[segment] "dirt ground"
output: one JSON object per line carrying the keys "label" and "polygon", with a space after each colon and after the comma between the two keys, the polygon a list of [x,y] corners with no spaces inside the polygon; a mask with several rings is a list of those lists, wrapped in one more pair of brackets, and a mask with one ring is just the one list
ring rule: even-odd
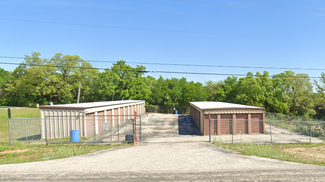
{"label": "dirt ground", "polygon": [[22,149],[20,150],[8,150],[0,152],[0,154],[4,154],[13,153],[21,153],[29,151],[29,149]]}
{"label": "dirt ground", "polygon": [[301,160],[305,160],[309,162],[315,161],[313,160],[325,162],[325,145],[320,145],[322,146],[316,146],[309,148],[301,148],[301,147],[286,149],[284,150],[285,152],[292,155],[296,158],[300,159]]}

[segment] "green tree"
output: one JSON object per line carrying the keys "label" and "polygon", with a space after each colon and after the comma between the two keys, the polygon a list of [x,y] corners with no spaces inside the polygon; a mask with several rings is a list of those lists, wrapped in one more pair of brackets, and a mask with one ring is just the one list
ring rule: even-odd
{"label": "green tree", "polygon": [[76,102],[77,98],[78,90],[80,81],[81,85],[80,103],[81,102],[93,101],[91,96],[96,88],[94,87],[96,78],[97,78],[98,70],[92,66],[89,62],[83,60],[77,55],[64,55],[60,53],[56,53],[54,57],[52,58],[50,63],[52,66],[58,68],[51,75],[51,79],[53,86],[51,90],[52,97],[55,102],[59,103],[63,102],[68,103]]}
{"label": "green tree", "polygon": [[91,78],[96,76],[97,70],[92,68],[88,62],[84,61],[78,56],[63,55],[59,53],[54,56],[51,60],[41,59],[39,52],[33,52],[31,56],[27,55],[25,57],[25,61],[16,68],[12,74],[12,78],[8,84],[6,85],[7,97],[11,98],[10,103],[14,105],[36,106],[36,103],[43,104],[48,104],[49,100],[55,103],[67,103],[76,102],[79,83],[80,80],[83,85],[82,90],[88,95],[82,94],[86,101],[90,94],[84,91],[93,87],[89,83],[94,81]]}
{"label": "green tree", "polygon": [[238,78],[234,76],[229,76],[223,81],[223,85],[222,90],[221,88],[219,92],[220,100],[220,101],[234,103],[236,103],[236,97],[237,93],[236,87],[238,80]]}
{"label": "green tree", "polygon": [[8,99],[5,96],[4,98],[5,92],[5,86],[8,82],[9,84],[10,76],[11,73],[10,72],[5,70],[1,68],[0,69],[0,105],[4,105],[6,104]]}
{"label": "green tree", "polygon": [[49,67],[49,61],[45,59],[39,59],[40,53],[33,52],[31,56],[25,55],[25,62],[20,64],[12,73],[12,78],[5,88],[6,92],[6,97],[11,98],[9,102],[10,105],[20,105],[30,106],[35,105],[38,103],[44,104],[49,98],[44,97],[44,95],[47,91],[47,83],[49,78],[51,67]]}
{"label": "green tree", "polygon": [[325,119],[325,73],[323,72],[322,71],[320,79],[317,81],[318,80],[314,80],[314,85],[316,86],[317,94],[314,95],[315,104],[316,116],[319,119]]}
{"label": "green tree", "polygon": [[[244,104],[246,105],[259,106],[263,107],[263,105],[265,98],[265,87],[262,86],[262,81],[259,77],[255,78],[252,72],[248,72],[246,77],[242,78],[241,77],[235,86],[235,90],[234,88],[236,94],[235,99],[235,103]],[[260,72],[256,74],[260,75]]]}
{"label": "green tree", "polygon": [[145,100],[150,98],[152,87],[153,82],[152,78],[144,77],[146,67],[142,66],[137,66],[134,68],[129,65],[125,64],[125,61],[121,60],[113,64],[112,69],[107,69],[103,72],[99,73],[99,78],[97,81],[97,91],[99,99],[108,100],[137,99],[141,99]]}
{"label": "green tree", "polygon": [[314,108],[313,110],[314,104],[314,103],[312,99],[312,92],[313,88],[309,78],[307,74],[296,74],[292,71],[286,71],[276,76],[285,80],[283,87],[283,91],[289,100],[290,104],[289,103],[290,111],[291,115],[296,116],[303,116],[303,115],[307,116],[311,115],[312,116],[316,114]]}
{"label": "green tree", "polygon": [[223,88],[224,84],[224,82],[222,81],[213,81],[209,80],[211,81],[206,82],[204,87],[205,89],[205,91],[207,95],[207,100],[210,101],[221,101],[222,97],[221,99],[221,92]]}

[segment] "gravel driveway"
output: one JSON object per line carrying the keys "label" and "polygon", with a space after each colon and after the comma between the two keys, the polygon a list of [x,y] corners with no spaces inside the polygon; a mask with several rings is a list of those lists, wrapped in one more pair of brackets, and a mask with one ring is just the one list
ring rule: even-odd
{"label": "gravel driveway", "polygon": [[[212,145],[208,143],[202,143],[192,142],[190,143],[148,143],[135,146],[111,149],[90,154],[63,159],[39,162],[5,165],[0,165],[0,180],[47,180],[86,180],[127,180],[141,181],[150,180],[192,180],[198,178],[197,180],[277,180],[290,180],[294,181],[306,179],[311,180],[316,179],[321,180],[325,180],[325,167],[294,163],[252,156],[244,156]],[[197,177],[192,175],[197,173]]]}

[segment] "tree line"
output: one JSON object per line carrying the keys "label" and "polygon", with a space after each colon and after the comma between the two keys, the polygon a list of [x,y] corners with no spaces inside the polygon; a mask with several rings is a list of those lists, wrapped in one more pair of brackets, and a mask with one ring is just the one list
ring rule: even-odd
{"label": "tree line", "polygon": [[[78,94],[79,82],[81,83],[80,102],[108,101],[109,100],[146,100],[147,105],[153,105],[179,107],[188,107],[190,102],[195,101],[219,101],[264,107],[266,111],[295,116],[311,117],[325,120],[325,73],[322,72],[320,80],[310,80],[307,74],[293,72],[289,70],[272,76],[272,78],[266,70],[262,74],[258,72],[254,75],[252,72],[248,72],[246,77],[239,78],[234,76],[230,76],[223,80],[215,81],[209,81],[204,84],[197,82],[189,81],[185,78],[171,78],[171,79],[160,77],[156,79],[150,76],[145,76],[146,70],[145,66],[139,65],[132,67],[122,60],[113,63],[111,67],[104,70],[99,70],[95,68],[88,62],[76,55],[64,55],[60,53],[55,54],[51,59],[41,59],[39,52],[34,52],[30,55],[26,55],[24,61],[11,72],[5,70],[0,68],[0,105],[7,106],[22,106],[35,107],[37,103],[43,105],[52,102],[56,104],[76,103]],[[316,92],[312,89],[315,88]]]}

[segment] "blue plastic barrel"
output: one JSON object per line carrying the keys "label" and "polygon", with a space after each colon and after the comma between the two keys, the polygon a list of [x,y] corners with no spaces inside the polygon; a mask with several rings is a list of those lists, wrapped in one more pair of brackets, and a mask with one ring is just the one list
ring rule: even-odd
{"label": "blue plastic barrel", "polygon": [[80,142],[79,134],[79,130],[71,130],[71,142]]}
{"label": "blue plastic barrel", "polygon": [[178,111],[176,109],[175,112],[176,116],[178,113]]}

